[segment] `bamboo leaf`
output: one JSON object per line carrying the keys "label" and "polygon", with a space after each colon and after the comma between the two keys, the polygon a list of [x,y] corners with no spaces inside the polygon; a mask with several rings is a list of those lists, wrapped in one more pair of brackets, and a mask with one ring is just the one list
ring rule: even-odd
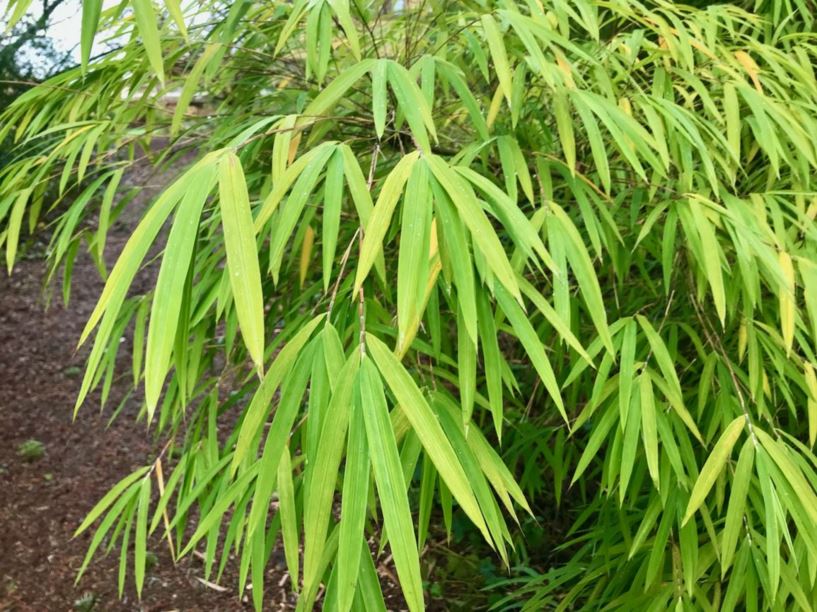
{"label": "bamboo leaf", "polygon": [[292,476],[292,468],[289,450],[285,445],[278,464],[277,477],[279,504],[279,511],[281,518],[282,536],[287,567],[293,587],[296,591],[299,580],[299,553],[297,519],[295,503],[295,497]]}
{"label": "bamboo leaf", "polygon": [[161,45],[157,23],[158,20],[153,7],[151,0],[131,0],[131,4],[133,8],[136,21],[149,62],[152,68],[157,75],[160,81],[164,83],[164,70]]}
{"label": "bamboo leaf", "polygon": [[397,447],[389,416],[380,375],[371,360],[363,357],[357,384],[359,389],[361,408],[364,418],[368,446],[375,451],[371,455],[374,477],[392,552],[404,595],[410,610],[420,610],[424,608],[418,551],[412,525],[413,521],[406,494],[406,488]]}
{"label": "bamboo leaf", "polygon": [[202,210],[209,194],[215,184],[216,174],[213,167],[209,164],[198,167],[191,177],[191,187],[185,194],[177,212],[168,238],[153,297],[145,360],[145,397],[150,421],[158,401],[169,365],[181,309],[182,294],[178,289],[183,286],[188,274]]}
{"label": "bamboo leaf", "polygon": [[788,253],[784,251],[779,251],[779,262],[785,282],[781,286],[778,292],[781,324],[781,330],[787,356],[791,353],[794,337],[796,309],[795,297],[795,275],[792,260]]}
{"label": "bamboo leaf", "polygon": [[483,29],[499,83],[510,109],[511,106],[512,82],[512,75],[508,58],[504,43],[497,23],[491,15],[487,14],[482,16],[481,21]]}
{"label": "bamboo leaf", "polygon": [[392,219],[393,212],[414,165],[418,158],[418,152],[413,152],[402,158],[392,170],[386,179],[381,190],[375,206],[365,228],[355,281],[354,293],[357,294],[382,248],[382,243]]}
{"label": "bamboo leaf", "polygon": [[367,338],[367,345],[377,366],[418,438],[435,465],[440,476],[469,518],[480,529],[487,542],[491,540],[474,495],[455,452],[422,394],[411,377],[396,358],[380,340],[369,334]]}
{"label": "bamboo leaf", "polygon": [[365,409],[362,403],[362,395],[358,386],[355,390],[351,411],[344,478],[339,536],[337,569],[338,575],[338,609],[342,612],[346,612],[352,608],[356,588],[359,580],[358,576],[363,554],[369,555],[368,549],[362,549],[360,544],[364,539],[364,533],[366,513],[366,503],[369,497],[370,469],[370,460],[364,415]]}
{"label": "bamboo leaf", "polygon": [[88,64],[93,43],[101,14],[102,4],[102,0],[88,0],[82,2],[82,19],[81,30],[80,53],[81,62],[83,71],[87,71]]}
{"label": "bamboo leaf", "polygon": [[255,234],[246,183],[240,160],[234,153],[226,153],[219,163],[219,193],[225,244],[227,255],[227,268],[238,320],[247,349],[260,375],[263,371],[264,339],[264,326],[263,297],[260,272],[255,241]]}
{"label": "bamboo leaf", "polygon": [[683,519],[681,524],[685,524],[689,519],[702,504],[714,483],[722,471],[738,438],[745,427],[745,416],[738,416],[724,430],[722,434],[714,446],[693,487]]}
{"label": "bamboo leaf", "polygon": [[406,341],[408,328],[411,322],[420,316],[429,268],[429,249],[432,209],[428,167],[423,163],[413,164],[407,181],[402,213],[398,264],[397,295],[398,334],[397,347],[398,353],[402,350]]}
{"label": "bamboo leaf", "polygon": [[721,573],[723,578],[731,565],[740,534],[744,529],[744,514],[747,496],[750,486],[750,481],[754,459],[754,446],[751,440],[747,440],[744,444],[739,455],[733,478],[721,544]]}

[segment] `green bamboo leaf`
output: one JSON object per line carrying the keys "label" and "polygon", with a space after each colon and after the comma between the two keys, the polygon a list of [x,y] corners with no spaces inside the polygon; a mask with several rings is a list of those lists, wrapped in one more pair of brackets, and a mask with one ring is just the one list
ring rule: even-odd
{"label": "green bamboo leaf", "polygon": [[249,483],[256,477],[259,470],[259,462],[248,469],[223,491],[219,491],[212,506],[206,514],[202,517],[188,543],[182,550],[178,556],[183,556],[189,553],[201,539],[215,528],[218,529],[225,512],[242,496],[246,493]]}
{"label": "green bamboo leaf", "polygon": [[657,489],[660,489],[659,472],[659,459],[656,410],[655,401],[651,378],[648,374],[644,373],[639,376],[642,429],[642,434],[649,473]]}
{"label": "green bamboo leaf", "polygon": [[387,74],[388,64],[384,59],[376,63],[372,69],[371,73],[372,85],[372,109],[375,127],[375,133],[378,139],[382,139],[385,130],[387,107]]}
{"label": "green bamboo leaf", "polygon": [[390,546],[404,596],[410,610],[423,610],[424,606],[419,557],[401,464],[394,433],[392,429],[380,375],[371,360],[365,357],[361,361],[360,372],[357,381],[365,423],[368,446],[373,449],[371,456],[374,475],[386,530],[389,536]]}
{"label": "green bamboo leaf", "polygon": [[322,263],[324,291],[328,290],[332,272],[332,267],[335,256],[342,206],[342,194],[344,169],[342,152],[336,150],[328,161],[324,192],[324,198]]}
{"label": "green bamboo leaf", "polygon": [[570,246],[566,250],[567,257],[575,276],[593,322],[608,351],[614,353],[612,338],[608,327],[604,302],[594,267],[580,234],[571,220],[561,207],[551,201],[548,206],[563,230]]}
{"label": "green bamboo leaf", "polygon": [[434,194],[439,249],[444,273],[446,266],[445,262],[449,263],[452,270],[453,279],[457,289],[457,299],[462,312],[466,331],[473,342],[477,343],[477,331],[476,284],[472,260],[470,254],[470,248],[464,225],[457,214],[453,204],[447,194],[437,181],[432,181],[432,190]]}
{"label": "green bamboo leaf", "polygon": [[712,486],[722,471],[738,438],[745,427],[746,421],[744,416],[738,416],[724,430],[722,434],[712,449],[691,492],[690,498],[681,524],[685,524],[689,519],[703,503]]}
{"label": "green bamboo leaf", "polygon": [[144,582],[146,558],[147,532],[147,517],[149,508],[151,491],[151,478],[144,478],[140,487],[136,513],[136,524],[134,536],[134,571],[135,583],[138,597],[141,598],[141,594]]}
{"label": "green bamboo leaf", "polygon": [[116,520],[122,517],[127,510],[128,505],[134,503],[140,492],[141,486],[134,484],[115,502],[97,529],[89,545],[85,556],[75,579],[75,584],[77,584],[83,575],[89,564],[91,559],[104,538],[110,530]]}
{"label": "green bamboo leaf", "polygon": [[413,137],[421,150],[426,154],[430,154],[431,146],[428,137],[428,132],[436,142],[437,138],[430,107],[425,98],[408,71],[402,65],[389,60],[387,71],[389,84],[407,121]]}
{"label": "green bamboo leaf", "polygon": [[11,0],[2,14],[3,17],[8,19],[5,30],[4,35],[10,33],[25,15],[29,9],[33,1],[34,0]]}
{"label": "green bamboo leaf", "polygon": [[360,366],[360,353],[356,349],[348,358],[340,374],[327,411],[332,417],[323,420],[319,441],[309,463],[305,486],[304,525],[304,566],[303,595],[307,602],[313,601],[321,578],[320,568],[323,556],[326,552],[325,543],[328,525],[331,514],[338,472],[343,451],[345,446],[350,415],[354,401],[354,390]]}
{"label": "green bamboo leaf", "polygon": [[131,5],[133,9],[136,22],[150,64],[160,81],[164,83],[164,70],[161,45],[157,24],[158,20],[153,7],[151,0],[131,0]]}
{"label": "green bamboo leaf", "polygon": [[637,315],[636,318],[647,337],[653,356],[657,362],[662,373],[665,379],[671,386],[673,391],[678,398],[682,398],[682,391],[680,381],[675,370],[674,361],[669,352],[664,342],[659,335],[648,319],[641,315]]}
{"label": "green bamboo leaf", "polygon": [[351,50],[354,57],[359,60],[361,55],[359,40],[357,30],[352,19],[349,4],[349,0],[327,0],[345,33]]}
{"label": "green bamboo leaf", "polygon": [[699,235],[703,260],[701,264],[704,269],[712,291],[713,298],[718,316],[723,325],[726,315],[726,298],[720,259],[720,249],[713,226],[707,218],[701,203],[694,199],[690,199],[688,204]]}
{"label": "green bamboo leaf", "polygon": [[122,495],[125,490],[150,470],[151,466],[144,466],[133,472],[119,481],[115,486],[111,488],[86,516],[74,533],[72,537],[76,537],[82,533],[107,509]]}
{"label": "green bamboo leaf", "polygon": [[279,278],[279,272],[285,248],[306,205],[310,195],[313,191],[325,166],[333,153],[333,147],[325,147],[320,154],[316,155],[306,164],[295,183],[291,192],[280,212],[273,227],[269,250],[270,271],[277,285]]}
{"label": "green bamboo leaf", "polygon": [[501,286],[497,285],[494,289],[498,304],[507,317],[547,391],[565,422],[569,423],[560,389],[553,370],[544,348],[529,320],[522,309]]}
{"label": "green bamboo leaf", "polygon": [[323,88],[318,96],[306,107],[301,115],[303,119],[300,123],[311,121],[323,115],[339,101],[346,93],[361,77],[372,69],[377,62],[372,59],[364,59],[350,67],[333,80],[330,84]]}
{"label": "green bamboo leaf", "polygon": [[500,442],[502,438],[502,428],[504,411],[503,406],[503,390],[501,374],[502,370],[502,356],[500,352],[494,315],[485,295],[481,293],[478,297],[477,303],[478,317],[479,341],[482,348],[484,370],[489,403],[495,431]]}
{"label": "green bamboo leaf", "polygon": [[799,268],[803,284],[806,310],[811,324],[812,332],[812,338],[817,338],[817,264],[805,258],[798,258]]}
{"label": "green bamboo leaf", "polygon": [[[310,150],[299,157],[288,167],[286,167],[286,159],[287,153],[281,153],[280,157],[273,152],[273,188],[264,200],[255,220],[255,229],[258,234],[275,212],[286,193],[308,167],[318,167],[322,168],[337,146],[334,141],[327,141]],[[289,140],[283,137],[280,143],[293,142],[291,133]],[[288,129],[285,117],[283,129]]]}
{"label": "green bamboo leaf", "polygon": [[240,160],[233,152],[227,152],[219,163],[219,190],[222,221],[227,258],[227,268],[239,325],[247,350],[260,375],[263,374],[264,341],[264,325],[263,296],[254,229],[246,183]]}
{"label": "green bamboo leaf", "polygon": [[461,420],[465,426],[469,425],[473,413],[476,390],[477,345],[471,340],[466,331],[461,308],[458,313],[457,328],[457,351],[460,401],[462,408]]}
{"label": "green bamboo leaf", "polygon": [[[186,112],[199,86],[203,73],[219,49],[219,45],[214,43],[206,47],[204,51],[194,64],[192,69],[185,79],[184,84],[176,104],[171,124],[171,134],[176,135],[179,131]],[[174,3],[179,0],[165,0],[170,3]]]}
{"label": "green bamboo leaf", "polygon": [[251,401],[240,428],[232,461],[231,470],[233,474],[249,452],[251,443],[257,436],[276,390],[290,369],[296,358],[316,327],[325,318],[322,313],[314,318],[301,328],[278,354],[263,379]]}
{"label": "green bamboo leaf", "polygon": [[188,33],[181,7],[181,0],[165,0],[165,5],[183,37],[188,41]]}
{"label": "green bamboo leaf", "polygon": [[423,446],[426,452],[431,457],[440,476],[469,518],[480,530],[487,542],[492,541],[467,478],[453,448],[441,428],[435,416],[413,379],[388,348],[379,339],[367,333],[367,345],[382,375]]}
{"label": "green bamboo leaf", "polygon": [[382,243],[392,219],[393,213],[405,185],[419,156],[419,152],[415,151],[401,158],[385,180],[376,204],[365,226],[353,293],[357,294],[362,284],[383,247]]}
{"label": "green bamboo leaf", "polygon": [[748,438],[742,448],[735,468],[721,543],[721,576],[724,577],[732,562],[739,537],[744,528],[744,514],[747,496],[750,486],[750,482],[754,460],[754,443]]}
{"label": "green bamboo leaf", "polygon": [[[362,404],[362,393],[356,384],[351,411],[344,478],[339,536],[337,565],[338,579],[338,609],[342,612],[346,612],[352,608],[357,584],[362,552],[360,542],[364,540],[364,533],[367,503],[369,496],[370,470],[370,459],[366,435],[366,426],[364,416],[365,408]],[[368,555],[368,549],[364,554]]]}
{"label": "green bamboo leaf", "polygon": [[81,63],[83,71],[87,70],[89,60],[94,38],[96,33],[101,13],[102,5],[102,0],[84,0],[82,4],[82,20],[81,29],[80,52]]}
{"label": "green bamboo leaf", "polygon": [[296,591],[299,583],[299,552],[297,520],[290,453],[288,448],[285,444],[278,466],[277,475],[279,511],[281,518],[282,537],[287,567],[293,587]]}
{"label": "green bamboo leaf", "polygon": [[6,263],[8,272],[10,275],[15,261],[23,217],[26,204],[31,194],[32,189],[28,188],[21,191],[14,200],[14,204],[12,208],[6,232]]}
{"label": "green bamboo leaf", "polygon": [[413,164],[406,184],[401,223],[397,286],[397,308],[398,328],[397,351],[402,352],[407,338],[407,333],[410,323],[421,315],[424,302],[425,288],[429,272],[429,255],[432,209],[429,171],[425,163]]}
{"label": "green bamboo leaf", "polygon": [[637,326],[634,320],[630,319],[624,328],[620,354],[619,373],[619,390],[618,397],[619,409],[622,427],[626,426],[628,410],[630,405],[630,401],[633,382],[636,374],[635,361],[636,338]]}
{"label": "green bamboo leaf", "polygon": [[510,109],[511,107],[512,81],[512,75],[507,53],[503,41],[502,35],[497,24],[492,15],[486,14],[481,17],[482,26],[500,86]]}
{"label": "green bamboo leaf", "polygon": [[555,93],[553,97],[553,108],[560,142],[569,169],[575,176],[576,156],[576,143],[573,125],[573,122],[568,104],[568,99],[566,95],[562,93]]}
{"label": "green bamboo leaf", "polygon": [[149,422],[152,418],[169,366],[181,310],[182,294],[179,290],[185,283],[190,265],[202,210],[207,198],[215,183],[216,174],[212,164],[203,164],[191,176],[191,186],[182,199],[169,234],[152,301],[150,323],[148,330],[145,363],[145,397]]}
{"label": "green bamboo leaf", "polygon": [[799,467],[789,456],[789,449],[756,426],[753,431],[764,449],[774,462],[790,485],[805,514],[813,524],[817,524],[817,496],[813,487],[803,475]]}
{"label": "green bamboo leaf", "polygon": [[641,414],[642,410],[640,394],[631,396],[631,403],[628,409],[629,418],[625,427],[621,445],[621,451],[620,470],[619,503],[623,506],[634,466],[639,444],[638,440],[641,429]]}
{"label": "green bamboo leaf", "polygon": [[468,228],[474,243],[485,258],[492,272],[518,302],[523,303],[515,275],[497,234],[489,222],[468,182],[463,179],[441,158],[435,155],[423,158],[456,207],[462,221]]}

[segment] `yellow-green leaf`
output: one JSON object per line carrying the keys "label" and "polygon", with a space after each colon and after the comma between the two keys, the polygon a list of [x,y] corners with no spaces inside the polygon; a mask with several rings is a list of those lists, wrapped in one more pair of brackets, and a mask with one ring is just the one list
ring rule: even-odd
{"label": "yellow-green leaf", "polygon": [[727,426],[714,446],[695,483],[682,521],[684,525],[703,503],[711,488],[722,471],[738,438],[743,430],[746,421],[743,415],[737,417]]}
{"label": "yellow-green leaf", "polygon": [[227,274],[229,275],[238,322],[246,347],[260,375],[263,371],[264,341],[264,318],[260,268],[258,261],[255,234],[246,183],[240,160],[234,153],[228,151],[219,162],[219,188],[222,222],[227,259]]}

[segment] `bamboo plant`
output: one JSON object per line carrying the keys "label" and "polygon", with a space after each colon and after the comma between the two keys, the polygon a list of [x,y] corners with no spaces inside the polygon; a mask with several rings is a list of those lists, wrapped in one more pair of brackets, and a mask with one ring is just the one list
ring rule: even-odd
{"label": "bamboo plant", "polygon": [[[424,609],[422,552],[439,516],[450,531],[452,512],[466,516],[502,564],[513,564],[522,519],[556,498],[574,522],[560,537],[558,563],[504,581],[502,606],[530,609],[813,609],[817,604],[817,197],[813,183],[817,166],[817,45],[813,0],[763,0],[695,7],[659,0],[297,0],[290,2],[143,0],[82,0],[81,64],[27,91],[0,114],[0,141],[11,153],[0,171],[0,240],[10,272],[27,235],[46,234],[50,276],[63,272],[63,299],[69,301],[74,258],[91,256],[106,284],[78,342],[91,346],[74,410],[105,397],[124,366],[142,406],[140,416],[161,443],[154,461],[122,479],[93,509],[76,532],[96,527],[81,574],[98,551],[120,547],[119,592],[130,575],[142,592],[148,538],[165,539],[177,558],[201,550],[207,579],[217,580],[235,554],[240,594],[251,584],[253,605],[263,607],[265,566],[280,541],[300,608],[373,610],[385,609],[376,570],[379,551],[389,549],[408,609]],[[144,209],[112,268],[105,257],[107,234],[134,196],[131,170],[149,165],[173,179]],[[145,267],[154,271],[148,292],[135,291],[133,279]],[[19,20],[32,0],[11,0],[6,19]],[[131,332],[133,352],[122,366],[120,337]],[[531,475],[529,466],[544,451],[550,468]],[[92,53],[95,39],[115,44],[106,54]]]}

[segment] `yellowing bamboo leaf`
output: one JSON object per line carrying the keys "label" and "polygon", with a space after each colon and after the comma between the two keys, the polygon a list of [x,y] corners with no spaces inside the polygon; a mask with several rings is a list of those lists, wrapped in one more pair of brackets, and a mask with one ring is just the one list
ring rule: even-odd
{"label": "yellowing bamboo leaf", "polygon": [[299,286],[303,288],[308,271],[313,249],[315,233],[311,226],[308,226],[305,233],[301,247],[301,251],[299,259]]}
{"label": "yellowing bamboo leaf", "polygon": [[752,81],[755,88],[759,93],[763,94],[763,89],[759,79],[760,70],[757,64],[751,56],[746,52],[741,50],[734,53],[734,57],[738,62],[746,71]]}

